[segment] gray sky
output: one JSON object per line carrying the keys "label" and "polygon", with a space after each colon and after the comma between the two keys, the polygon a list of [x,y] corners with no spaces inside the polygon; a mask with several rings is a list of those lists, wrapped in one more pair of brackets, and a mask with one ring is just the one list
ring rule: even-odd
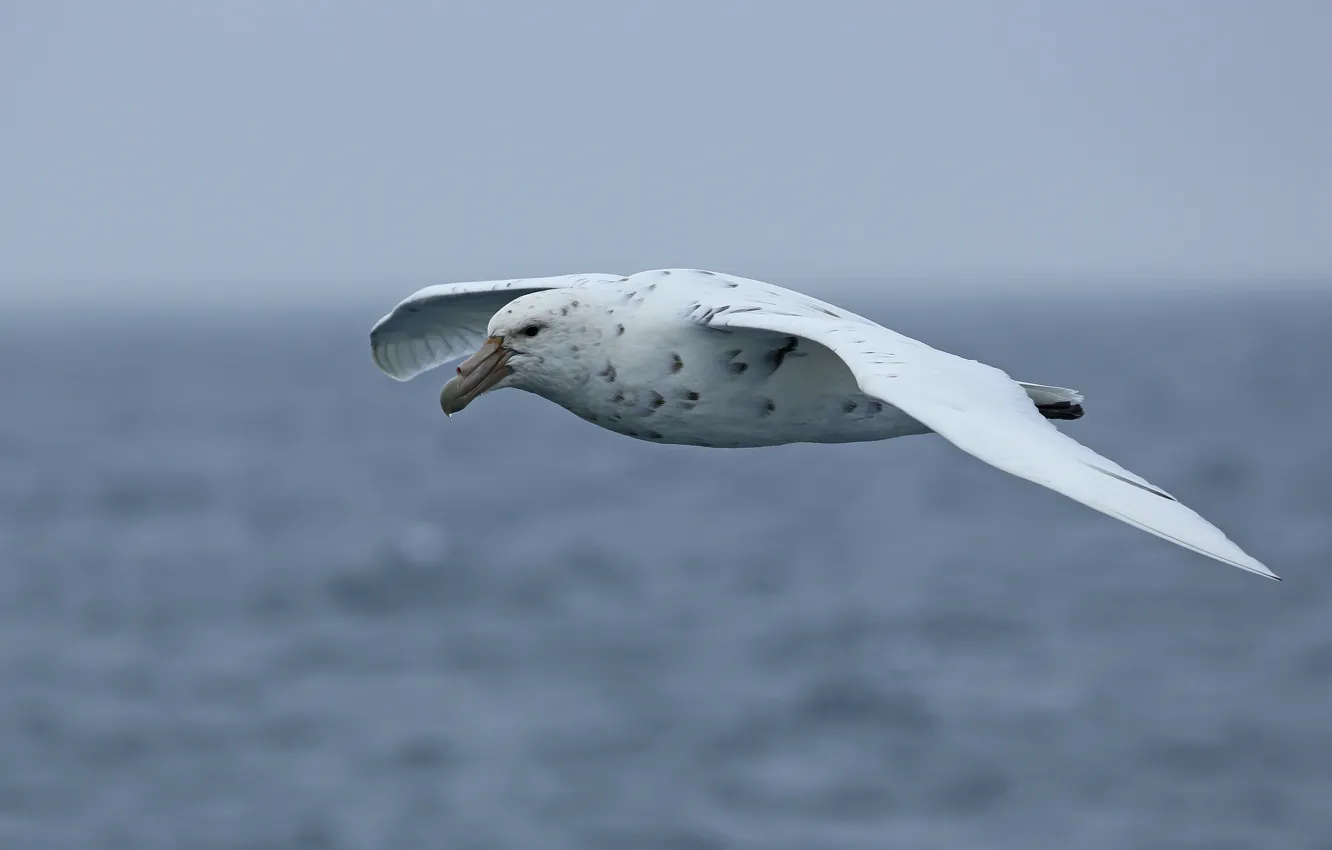
{"label": "gray sky", "polygon": [[192,291],[226,280],[239,292],[293,292],[317,283],[347,293],[440,279],[699,266],[782,280],[815,274],[913,276],[1060,275],[1316,276],[1332,271],[1332,2],[1221,0],[752,2],[391,2],[6,0],[0,4],[0,286],[20,295],[92,286],[106,293]]}

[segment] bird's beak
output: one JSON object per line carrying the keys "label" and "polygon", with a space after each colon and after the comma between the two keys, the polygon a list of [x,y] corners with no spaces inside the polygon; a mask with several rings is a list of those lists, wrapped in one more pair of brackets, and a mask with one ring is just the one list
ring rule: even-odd
{"label": "bird's beak", "polygon": [[511,370],[506,364],[512,352],[503,347],[503,336],[494,336],[487,339],[476,352],[457,367],[457,374],[445,384],[440,395],[440,404],[446,416],[462,410],[476,398],[490,389],[502,379],[510,374]]}

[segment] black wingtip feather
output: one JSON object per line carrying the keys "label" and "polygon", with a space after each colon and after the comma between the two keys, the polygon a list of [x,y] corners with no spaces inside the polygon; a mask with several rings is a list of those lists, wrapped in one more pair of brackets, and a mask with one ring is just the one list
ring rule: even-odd
{"label": "black wingtip feather", "polygon": [[1081,418],[1085,412],[1081,404],[1068,401],[1060,401],[1047,404],[1037,404],[1037,408],[1045,418],[1056,420],[1075,420]]}

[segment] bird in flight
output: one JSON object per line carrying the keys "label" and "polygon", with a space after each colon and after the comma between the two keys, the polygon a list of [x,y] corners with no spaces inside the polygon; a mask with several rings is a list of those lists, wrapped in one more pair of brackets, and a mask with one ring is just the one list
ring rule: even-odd
{"label": "bird in flight", "polygon": [[401,382],[465,356],[439,397],[445,415],[457,413],[488,392],[510,387],[534,393],[607,430],[648,442],[719,448],[870,441],[933,433],[982,461],[1053,490],[1126,523],[1211,558],[1272,579],[1280,578],[1175,497],[1066,435],[1051,422],[1082,417],[1082,395],[1074,390],[1012,380],[1002,370],[930,347],[835,305],[764,282],[706,270],[660,269],[631,275],[587,274],[432,285],[412,294],[374,325],[370,333],[372,358],[382,371]]}

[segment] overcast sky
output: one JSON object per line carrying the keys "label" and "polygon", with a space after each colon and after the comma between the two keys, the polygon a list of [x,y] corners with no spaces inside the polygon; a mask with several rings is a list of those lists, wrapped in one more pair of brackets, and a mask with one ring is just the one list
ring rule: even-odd
{"label": "overcast sky", "polygon": [[1332,275],[1332,3],[1315,0],[975,0],[649,3],[581,0],[389,2],[0,0],[0,287],[18,294],[95,287],[106,293],[184,291],[226,282],[238,293],[294,291],[317,284],[342,293],[406,281],[694,266],[785,280],[805,276]]}

